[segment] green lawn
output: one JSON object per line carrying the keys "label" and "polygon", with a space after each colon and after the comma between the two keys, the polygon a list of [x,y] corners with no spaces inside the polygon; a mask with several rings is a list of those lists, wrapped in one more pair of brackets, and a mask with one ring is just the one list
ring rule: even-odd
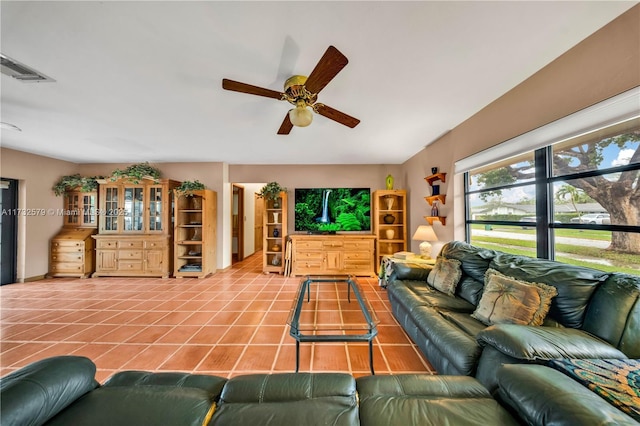
{"label": "green lawn", "polygon": [[[596,239],[603,240],[599,238],[590,238],[590,233],[596,232],[598,237],[602,236],[603,231],[588,231],[580,232],[576,230],[561,230],[570,232],[561,236],[584,239],[584,245],[564,244],[558,243],[555,247],[557,255],[556,260],[565,263],[593,268],[609,272],[622,272],[640,276],[640,269],[631,267],[630,265],[640,265],[640,254],[620,253],[589,246],[589,240]],[[476,246],[502,251],[514,254],[535,257],[536,241],[518,240],[515,234],[530,234],[534,231],[511,227],[493,227],[495,231],[507,232],[507,228],[514,234],[514,239],[489,236],[474,236],[472,242]],[[599,264],[600,259],[611,262],[615,266]],[[480,229],[484,229],[483,225]]]}

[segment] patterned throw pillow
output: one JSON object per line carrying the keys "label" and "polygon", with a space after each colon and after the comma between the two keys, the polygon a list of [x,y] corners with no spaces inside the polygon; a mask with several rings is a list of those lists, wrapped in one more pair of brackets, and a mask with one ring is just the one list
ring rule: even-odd
{"label": "patterned throw pillow", "polygon": [[462,275],[461,266],[461,262],[455,259],[448,259],[439,255],[433,268],[427,278],[427,283],[434,288],[446,294],[453,296],[455,293],[456,287]]}
{"label": "patterned throw pillow", "polygon": [[515,280],[525,284],[532,285],[536,287],[539,293],[541,301],[540,305],[534,314],[532,321],[529,325],[539,326],[543,324],[550,307],[552,299],[558,294],[557,289],[553,286],[542,283],[537,283],[522,281],[505,275],[494,269],[489,268],[485,274],[485,282],[489,275],[496,275],[511,280]]}
{"label": "patterned throw pillow", "polygon": [[551,300],[557,293],[556,288],[544,284],[527,282],[508,277],[493,269],[488,269],[485,278],[485,287],[479,303],[472,316],[487,325],[505,323],[528,325],[541,325],[549,309]]}

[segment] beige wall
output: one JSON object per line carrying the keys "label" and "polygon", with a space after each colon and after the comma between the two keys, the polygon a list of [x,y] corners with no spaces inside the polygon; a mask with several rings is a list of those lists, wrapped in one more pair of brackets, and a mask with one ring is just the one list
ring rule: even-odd
{"label": "beige wall", "polygon": [[[407,189],[411,192],[410,231],[424,222],[425,202],[419,203],[422,196],[431,195],[424,179],[431,166],[439,166],[441,171],[449,172],[447,185],[443,187],[447,195],[447,206],[441,210],[448,215],[446,227],[433,226],[442,243],[453,239],[464,239],[464,215],[463,184],[461,176],[452,176],[454,162],[585,108],[640,85],[640,5],[637,5],[583,41],[532,76],[427,147],[403,164],[407,179]],[[418,242],[412,242],[411,246],[414,252],[418,250]]]}
{"label": "beige wall", "polygon": [[44,212],[44,215],[18,215],[18,236],[17,279],[22,281],[43,276],[48,272],[49,240],[61,229],[63,222],[63,217],[56,212],[63,207],[62,197],[57,197],[51,189],[61,176],[73,174],[79,172],[76,164],[4,148],[0,148],[0,173],[4,178],[19,179],[18,205],[21,211],[37,213]]}
{"label": "beige wall", "polygon": [[[407,189],[409,193],[409,231],[411,235],[430,209],[423,197],[431,194],[424,177],[430,174],[431,167],[439,167],[440,171],[449,173],[441,192],[447,194],[447,203],[441,209],[441,214],[447,216],[446,227],[436,223],[434,227],[442,243],[455,238],[464,239],[462,184],[461,176],[452,176],[454,162],[482,150],[640,85],[640,6],[636,6],[585,40],[524,82],[495,101],[401,165],[278,165],[270,166],[248,165],[230,165],[219,163],[164,163],[156,165],[166,177],[178,180],[199,180],[218,193],[218,266],[226,268],[230,263],[231,183],[254,183],[276,181],[287,187],[359,186],[383,189],[385,177],[390,173],[395,177],[395,187]],[[51,187],[60,176],[78,172],[84,175],[101,174],[107,175],[117,167],[124,168],[130,164],[90,164],[80,165],[10,150],[1,149],[2,177],[21,179],[22,194],[20,208],[61,208],[62,200],[51,193]],[[22,268],[19,278],[27,278],[46,274],[48,266],[48,241],[62,225],[62,217],[21,217],[21,239],[19,246]],[[410,241],[411,251],[418,252],[418,241]],[[289,214],[293,213],[291,202]]]}

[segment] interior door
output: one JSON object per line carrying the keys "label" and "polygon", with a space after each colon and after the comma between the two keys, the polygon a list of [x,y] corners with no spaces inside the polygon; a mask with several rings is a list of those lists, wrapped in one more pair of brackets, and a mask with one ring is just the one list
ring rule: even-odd
{"label": "interior door", "polygon": [[232,263],[244,260],[244,187],[234,184],[232,186],[233,191],[232,192],[233,196],[232,203]]}
{"label": "interior door", "polygon": [[0,203],[0,276],[0,285],[15,283],[17,276],[17,243],[18,189],[18,181],[14,179],[10,179],[0,178],[0,186],[1,190]]}
{"label": "interior door", "polygon": [[264,199],[260,197],[256,194],[254,194],[254,211],[255,215],[254,222],[254,242],[255,252],[260,252],[263,248],[263,226],[264,203]]}

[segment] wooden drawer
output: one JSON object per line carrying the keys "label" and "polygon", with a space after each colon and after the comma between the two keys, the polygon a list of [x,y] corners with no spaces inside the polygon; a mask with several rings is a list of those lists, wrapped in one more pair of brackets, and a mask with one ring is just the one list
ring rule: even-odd
{"label": "wooden drawer", "polygon": [[319,240],[299,240],[301,241],[296,241],[296,249],[299,250],[312,249],[317,250],[321,250],[323,247],[323,241]]}
{"label": "wooden drawer", "polygon": [[363,260],[369,262],[371,261],[372,256],[371,252],[365,251],[355,251],[347,252],[345,251],[344,255],[344,259],[347,260]]}
{"label": "wooden drawer", "polygon": [[344,241],[340,240],[326,240],[324,241],[323,242],[323,247],[324,249],[331,248],[342,248],[344,245]]}
{"label": "wooden drawer", "polygon": [[346,241],[344,242],[344,246],[345,250],[367,250],[371,251],[372,249],[372,242],[373,241],[370,240],[366,241]]}
{"label": "wooden drawer", "polygon": [[142,260],[143,258],[143,251],[141,250],[119,250],[118,253],[118,260],[121,261],[125,261],[129,259]]}
{"label": "wooden drawer", "polygon": [[167,246],[167,240],[157,240],[155,241],[144,241],[144,248],[147,249],[162,249]]}
{"label": "wooden drawer", "polygon": [[118,248],[121,249],[142,249],[144,246],[144,241],[142,240],[122,240],[118,241]]}
{"label": "wooden drawer", "polygon": [[143,272],[143,264],[142,260],[122,260],[118,259],[118,272],[125,272],[129,271],[134,272]]}
{"label": "wooden drawer", "polygon": [[56,262],[51,265],[51,272],[58,273],[82,273],[84,266],[82,263],[74,263]]}
{"label": "wooden drawer", "polygon": [[81,244],[77,246],[56,246],[52,245],[51,250],[52,253],[82,253],[85,249],[85,248],[84,244]]}
{"label": "wooden drawer", "polygon": [[117,240],[97,240],[97,248],[100,249],[116,249],[117,247]]}
{"label": "wooden drawer", "polygon": [[370,260],[360,260],[354,259],[356,260],[350,259],[352,260],[346,260],[344,261],[344,265],[345,269],[349,269],[367,270],[369,273],[373,268],[372,264]]}
{"label": "wooden drawer", "polygon": [[74,253],[53,253],[51,256],[51,261],[54,262],[72,262],[70,263],[78,262],[82,263],[84,260],[84,253],[81,251]]}
{"label": "wooden drawer", "polygon": [[84,242],[80,241],[66,240],[56,240],[52,241],[52,248],[61,248],[59,249],[65,248],[84,247]]}
{"label": "wooden drawer", "polygon": [[317,273],[322,271],[324,266],[322,261],[302,261],[298,260],[300,261],[296,261],[296,269],[299,274],[308,274]]}
{"label": "wooden drawer", "polygon": [[307,251],[303,251],[301,252],[297,252],[296,255],[296,261],[317,261],[321,262],[323,258],[323,253],[321,252],[312,251],[306,252]]}

